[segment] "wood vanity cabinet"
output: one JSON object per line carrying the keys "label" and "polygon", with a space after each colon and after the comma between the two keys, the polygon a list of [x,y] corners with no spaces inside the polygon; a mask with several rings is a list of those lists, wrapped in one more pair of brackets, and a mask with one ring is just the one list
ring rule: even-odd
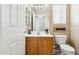
{"label": "wood vanity cabinet", "polygon": [[25,42],[25,49],[26,47],[25,52],[26,50],[25,54],[28,55],[49,55],[53,54],[53,37],[26,37]]}

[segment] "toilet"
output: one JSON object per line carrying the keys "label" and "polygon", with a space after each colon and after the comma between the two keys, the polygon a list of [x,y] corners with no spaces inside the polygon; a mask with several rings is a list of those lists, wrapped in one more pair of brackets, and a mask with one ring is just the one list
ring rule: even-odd
{"label": "toilet", "polygon": [[75,49],[69,45],[67,44],[66,43],[67,39],[67,35],[55,35],[56,43],[57,44],[60,46],[61,54],[64,55],[75,55]]}

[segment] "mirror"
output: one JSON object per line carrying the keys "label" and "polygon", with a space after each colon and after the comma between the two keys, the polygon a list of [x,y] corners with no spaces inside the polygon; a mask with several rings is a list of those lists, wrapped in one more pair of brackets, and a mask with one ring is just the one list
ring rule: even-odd
{"label": "mirror", "polygon": [[26,8],[25,13],[26,11],[25,16],[25,22],[27,30],[31,30],[32,25],[31,27],[32,24],[32,21],[31,16],[32,18],[32,13],[30,8]]}
{"label": "mirror", "polygon": [[34,29],[32,30],[37,31],[44,31],[45,29],[45,16],[35,16],[35,22],[33,26]]}
{"label": "mirror", "polygon": [[48,9],[45,5],[45,8],[44,6],[40,7],[41,6],[37,6],[35,7],[34,6],[26,8],[26,24],[27,30],[36,31],[45,31],[45,29],[48,29],[48,24],[49,26],[48,22],[49,24],[48,15]]}

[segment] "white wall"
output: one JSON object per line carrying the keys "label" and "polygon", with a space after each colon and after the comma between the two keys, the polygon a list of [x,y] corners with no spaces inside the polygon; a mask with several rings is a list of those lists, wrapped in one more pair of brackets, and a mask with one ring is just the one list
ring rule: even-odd
{"label": "white wall", "polygon": [[2,39],[1,41],[2,37],[2,21],[1,12],[2,14],[1,8],[1,4],[0,6],[0,52],[1,50],[1,43]]}
{"label": "white wall", "polygon": [[77,55],[78,53],[79,55],[79,5],[75,4],[73,5],[71,5],[71,38],[73,41],[75,45]]}

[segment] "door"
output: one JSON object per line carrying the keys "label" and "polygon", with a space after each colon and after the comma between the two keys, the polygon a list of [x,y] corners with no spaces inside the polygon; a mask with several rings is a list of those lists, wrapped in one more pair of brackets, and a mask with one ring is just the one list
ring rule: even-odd
{"label": "door", "polygon": [[24,13],[25,9],[24,11],[24,5],[20,5],[14,4],[15,5],[11,4],[12,5],[8,4],[10,5],[6,4],[8,5],[2,5],[2,37],[1,50],[0,54],[15,54],[13,55],[17,54],[15,55],[20,54],[24,54],[25,50],[24,52],[24,36],[23,38],[24,30],[24,22],[25,24],[24,20],[25,22],[24,17]]}

